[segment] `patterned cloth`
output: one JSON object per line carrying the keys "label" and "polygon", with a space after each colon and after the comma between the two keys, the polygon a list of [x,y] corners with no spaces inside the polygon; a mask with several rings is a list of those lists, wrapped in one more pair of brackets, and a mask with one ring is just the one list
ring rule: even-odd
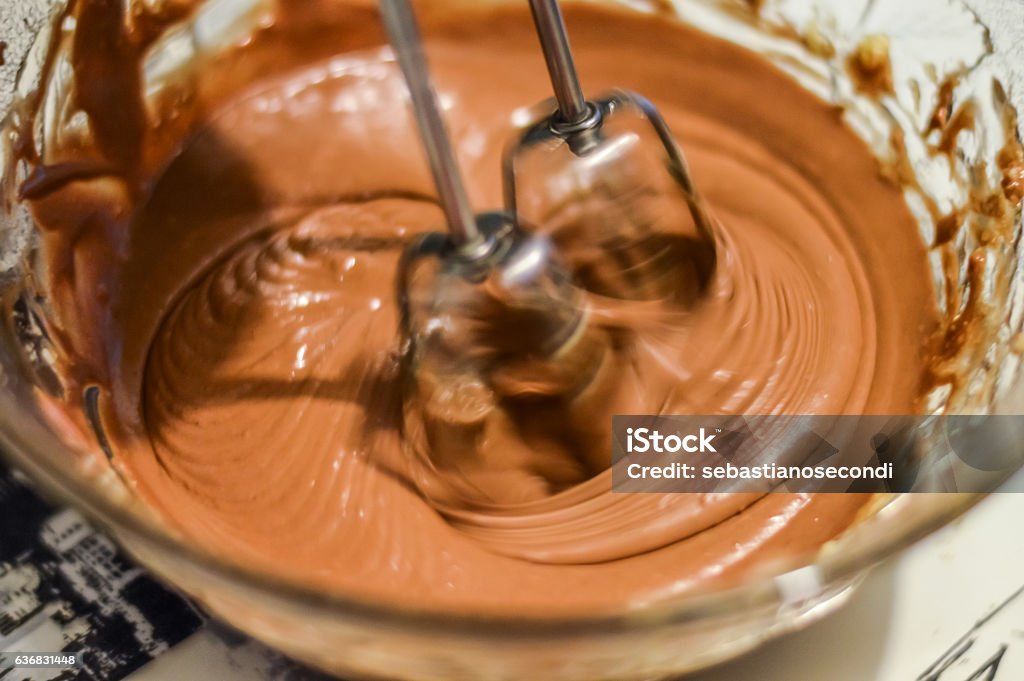
{"label": "patterned cloth", "polygon": [[205,620],[189,603],[134,566],[109,538],[97,532],[75,511],[54,509],[38,497],[20,474],[0,464],[0,651],[51,652],[82,652],[82,666],[75,670],[32,669],[0,670],[0,677],[6,681],[58,679],[95,679],[99,681],[118,681],[197,631]]}

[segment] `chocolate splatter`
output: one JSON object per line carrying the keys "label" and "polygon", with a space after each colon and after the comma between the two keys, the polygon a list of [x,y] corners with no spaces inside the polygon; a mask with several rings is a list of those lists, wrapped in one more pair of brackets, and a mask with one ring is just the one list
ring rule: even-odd
{"label": "chocolate splatter", "polygon": [[873,97],[894,93],[893,78],[889,51],[890,47],[890,40],[888,36],[877,34],[864,37],[847,59],[847,69],[857,88],[863,93]]}

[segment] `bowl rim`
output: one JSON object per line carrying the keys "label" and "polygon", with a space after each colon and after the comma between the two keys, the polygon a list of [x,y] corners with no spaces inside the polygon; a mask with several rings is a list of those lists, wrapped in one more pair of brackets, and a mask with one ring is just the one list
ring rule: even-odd
{"label": "bowl rim", "polygon": [[[32,388],[19,382],[7,369],[21,364],[5,338],[0,338],[0,456],[6,457],[50,495],[68,501],[142,563],[176,585],[176,581],[131,547],[131,543],[163,553],[200,571],[203,576],[253,592],[285,606],[417,633],[428,630],[480,639],[543,638],[634,633],[676,625],[699,625],[747,613],[754,607],[778,607],[795,603],[780,586],[779,579],[795,571],[814,568],[818,592],[803,594],[807,604],[856,579],[867,570],[966,512],[987,495],[983,494],[941,493],[899,495],[879,511],[893,515],[927,497],[932,500],[911,523],[883,523],[883,530],[848,550],[842,544],[852,532],[843,535],[812,556],[803,554],[773,564],[776,569],[735,586],[670,597],[641,605],[628,604],[596,614],[553,614],[458,613],[452,610],[409,607],[310,586],[296,579],[261,571],[186,541],[156,519],[104,493],[82,470],[67,467],[67,459],[87,460],[96,453],[77,451],[52,433],[35,404]],[[5,322],[0,334],[14,336]],[[61,458],[56,452],[67,452],[74,456]],[[203,596],[188,594],[202,603]]]}
{"label": "bowl rim", "polygon": [[[363,620],[370,624],[422,632],[425,626],[451,634],[483,639],[508,638],[542,638],[633,633],[672,626],[701,624],[742,614],[754,608],[808,604],[857,579],[867,570],[958,517],[984,498],[987,494],[943,492],[895,495],[881,508],[829,543],[811,560],[803,554],[775,563],[776,569],[736,585],[675,596],[642,604],[626,604],[594,614],[535,614],[476,612],[461,613],[445,608],[411,607],[311,586],[297,579],[254,569],[177,536],[166,525],[103,492],[82,470],[62,465],[54,453],[62,448],[84,462],[97,453],[83,453],[59,441],[11,390],[10,380],[3,368],[10,359],[9,349],[0,346],[0,413],[0,452],[45,492],[59,500],[66,501],[111,536],[141,564],[177,586],[178,582],[131,546],[135,542],[200,570],[204,576],[255,592],[285,606],[318,611],[329,616]],[[882,522],[884,530],[847,551],[841,544],[879,514],[893,515],[927,497],[924,513],[909,523]],[[796,598],[786,594],[779,581],[794,572],[812,568],[817,589]],[[188,595],[201,603],[204,599],[183,587]]]}

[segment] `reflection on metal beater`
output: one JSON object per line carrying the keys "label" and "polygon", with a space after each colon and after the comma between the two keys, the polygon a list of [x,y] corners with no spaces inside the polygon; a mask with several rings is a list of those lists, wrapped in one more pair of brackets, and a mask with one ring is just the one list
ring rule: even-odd
{"label": "reflection on metal beater", "polygon": [[712,220],[694,184],[683,153],[657,109],[641,95],[618,89],[589,103],[583,95],[557,0],[531,0],[531,7],[557,102],[557,111],[529,126],[505,156],[505,188],[507,208],[522,222],[551,237],[562,252],[575,254],[569,264],[578,282],[594,294],[630,300],[662,300],[688,307],[699,301],[715,270],[717,248]]}

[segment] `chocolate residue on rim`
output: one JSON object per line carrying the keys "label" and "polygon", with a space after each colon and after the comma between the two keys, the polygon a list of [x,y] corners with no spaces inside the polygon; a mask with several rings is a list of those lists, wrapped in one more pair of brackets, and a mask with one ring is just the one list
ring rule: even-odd
{"label": "chocolate residue on rim", "polygon": [[1019,206],[1024,200],[1024,146],[1012,139],[999,153],[997,161],[1003,176],[1001,184],[1006,197],[1013,203]]}
{"label": "chocolate residue on rim", "polygon": [[945,128],[953,113],[953,106],[954,90],[960,82],[960,77],[958,75],[944,79],[940,85],[935,104],[927,126],[924,131],[925,136],[935,131],[939,131]]}
{"label": "chocolate residue on rim", "polygon": [[801,37],[803,43],[809,51],[817,56],[827,59],[834,57],[836,53],[836,49],[833,43],[816,23],[811,23],[804,31]]}
{"label": "chocolate residue on rim", "polygon": [[890,40],[888,36],[880,34],[872,34],[864,37],[847,59],[847,70],[859,90],[865,94],[875,97],[894,93],[892,70],[889,52]]}

